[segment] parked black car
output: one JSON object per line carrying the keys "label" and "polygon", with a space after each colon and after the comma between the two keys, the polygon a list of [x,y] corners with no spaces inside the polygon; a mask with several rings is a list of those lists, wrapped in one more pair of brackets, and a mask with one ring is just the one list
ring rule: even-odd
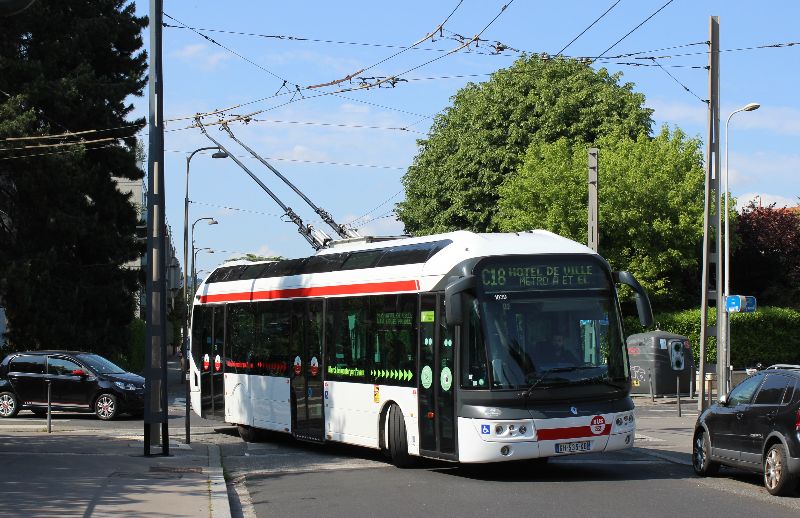
{"label": "parked black car", "polygon": [[713,405],[699,416],[695,427],[693,443],[693,466],[696,473],[702,476],[715,475],[721,465],[733,466],[763,473],[765,487],[772,495],[786,495],[797,489],[797,481],[800,474],[800,369],[782,369],[771,368],[759,372],[744,380],[717,404]]}
{"label": "parked black car", "polygon": [[102,356],[93,353],[62,351],[36,351],[9,354],[0,364],[0,418],[14,417],[20,409],[28,409],[38,415],[45,415],[47,410],[47,385],[49,380],[52,408],[60,410],[92,410],[100,420],[110,420],[124,412],[136,415],[143,414],[144,377],[127,372]]}

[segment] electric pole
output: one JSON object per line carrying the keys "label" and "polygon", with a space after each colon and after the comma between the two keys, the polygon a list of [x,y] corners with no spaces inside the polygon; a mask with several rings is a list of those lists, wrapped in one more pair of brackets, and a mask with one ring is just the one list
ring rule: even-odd
{"label": "electric pole", "polygon": [[588,221],[587,246],[595,252],[598,252],[599,239],[598,216],[598,148],[590,148],[588,151]]}
{"label": "electric pole", "polygon": [[[699,385],[698,410],[702,412],[705,402],[705,359],[708,337],[717,336],[717,362],[718,396],[724,394],[726,374],[725,369],[725,328],[721,325],[724,308],[722,298],[722,272],[721,267],[722,253],[720,196],[719,127],[719,17],[711,16],[709,27],[709,82],[708,121],[706,145],[706,169],[702,280],[701,329],[699,363],[700,381]],[[716,325],[710,326],[708,322],[708,312],[712,307],[716,314]]]}
{"label": "electric pole", "polygon": [[169,446],[167,404],[166,325],[166,232],[164,180],[163,105],[162,40],[163,0],[150,0],[150,18],[149,123],[147,218],[146,314],[146,339],[145,350],[144,455],[151,455],[151,443],[158,438],[159,424],[161,424],[161,441],[163,455],[169,455]]}

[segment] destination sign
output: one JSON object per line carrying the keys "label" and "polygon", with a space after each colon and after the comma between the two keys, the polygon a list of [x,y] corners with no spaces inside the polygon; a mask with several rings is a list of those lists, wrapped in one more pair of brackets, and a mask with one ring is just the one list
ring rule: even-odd
{"label": "destination sign", "polygon": [[528,257],[524,258],[505,258],[500,261],[481,264],[478,269],[478,281],[485,292],[555,289],[580,289],[607,288],[609,284],[604,266],[600,263],[588,257],[580,260],[573,258],[547,258]]}

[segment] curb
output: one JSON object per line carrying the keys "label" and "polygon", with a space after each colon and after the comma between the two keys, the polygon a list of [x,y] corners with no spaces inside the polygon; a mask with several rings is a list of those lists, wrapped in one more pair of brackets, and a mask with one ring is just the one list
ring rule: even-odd
{"label": "curb", "polygon": [[209,467],[208,472],[210,513],[212,518],[231,518],[231,513],[226,482],[225,483],[221,460],[221,455],[219,446],[209,443],[208,448]]}

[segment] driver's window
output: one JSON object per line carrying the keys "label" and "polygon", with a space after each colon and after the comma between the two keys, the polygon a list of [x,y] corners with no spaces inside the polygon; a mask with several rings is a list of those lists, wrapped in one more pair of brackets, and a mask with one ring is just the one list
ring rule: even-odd
{"label": "driver's window", "polygon": [[742,404],[746,404],[750,402],[756,390],[763,378],[763,376],[754,376],[743,381],[732,390],[728,399],[728,404],[731,406]]}

